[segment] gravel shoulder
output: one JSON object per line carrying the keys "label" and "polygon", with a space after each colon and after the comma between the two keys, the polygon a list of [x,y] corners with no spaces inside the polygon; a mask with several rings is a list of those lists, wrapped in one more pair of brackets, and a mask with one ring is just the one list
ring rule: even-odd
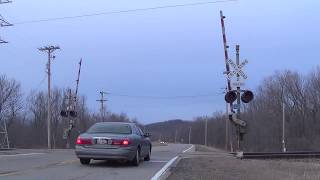
{"label": "gravel shoulder", "polygon": [[237,159],[225,152],[220,150],[202,146],[196,146],[195,152],[182,154],[180,162],[175,167],[171,167],[168,180],[241,180],[312,180],[320,180],[320,163],[319,159],[277,160],[243,160]]}

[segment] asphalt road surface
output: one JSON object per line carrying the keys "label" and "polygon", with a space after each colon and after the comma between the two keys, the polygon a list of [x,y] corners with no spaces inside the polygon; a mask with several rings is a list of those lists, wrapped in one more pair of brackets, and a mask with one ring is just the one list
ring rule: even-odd
{"label": "asphalt road surface", "polygon": [[4,151],[0,151],[0,179],[17,180],[15,179],[32,180],[41,180],[45,179],[50,180],[62,180],[93,179],[98,180],[102,179],[119,180],[150,180],[157,172],[163,168],[167,162],[187,149],[192,145],[174,144],[170,144],[167,146],[159,146],[153,147],[151,160],[148,162],[144,161],[137,167],[132,166],[125,163],[104,161],[92,161],[89,166],[81,165],[76,157],[73,150],[24,150]]}

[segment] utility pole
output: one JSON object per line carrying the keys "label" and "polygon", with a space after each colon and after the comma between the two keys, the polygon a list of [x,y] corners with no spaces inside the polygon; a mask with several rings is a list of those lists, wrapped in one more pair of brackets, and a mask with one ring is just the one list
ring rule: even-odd
{"label": "utility pole", "polygon": [[189,127],[189,144],[191,144],[191,133],[192,127]]}
{"label": "utility pole", "polygon": [[174,142],[177,143],[177,132],[178,134],[177,128],[175,131]]}
{"label": "utility pole", "polygon": [[109,94],[107,92],[101,91],[100,90],[101,99],[95,101],[101,102],[100,103],[101,107],[100,108],[101,113],[102,121],[104,121],[105,111],[104,102],[108,101],[105,99],[104,98],[104,94]]}
{"label": "utility pole", "polygon": [[285,137],[285,104],[286,103],[282,102],[282,151],[285,152],[286,152],[286,148]]}
{"label": "utility pole", "polygon": [[208,121],[208,117],[206,117],[205,122],[205,133],[204,131],[205,135],[205,146],[207,146],[207,129]]}
{"label": "utility pole", "polygon": [[42,51],[47,52],[48,56],[47,70],[48,78],[48,106],[47,123],[47,127],[48,139],[47,141],[48,145],[48,149],[49,149],[53,148],[51,146],[51,81],[51,60],[55,58],[55,56],[53,56],[53,52],[56,50],[60,49],[60,47],[58,46],[46,46],[42,48],[39,48],[39,51]]}
{"label": "utility pole", "polygon": [[[12,26],[14,25],[10,23],[3,18],[1,14],[0,15],[0,27]],[[10,3],[13,1],[7,0],[0,0],[0,4]],[[3,40],[0,38],[0,44],[5,43],[9,43],[7,41]]]}
{"label": "utility pole", "polygon": [[9,0],[0,0],[0,4],[11,3],[13,2]]}

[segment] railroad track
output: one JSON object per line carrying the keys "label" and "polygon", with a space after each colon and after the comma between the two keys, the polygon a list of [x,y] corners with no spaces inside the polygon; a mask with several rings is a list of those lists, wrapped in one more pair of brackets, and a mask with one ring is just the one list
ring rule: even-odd
{"label": "railroad track", "polygon": [[320,151],[296,151],[292,152],[242,152],[230,153],[232,154],[236,157],[242,159],[281,159],[279,158],[288,159],[309,158],[320,158]]}

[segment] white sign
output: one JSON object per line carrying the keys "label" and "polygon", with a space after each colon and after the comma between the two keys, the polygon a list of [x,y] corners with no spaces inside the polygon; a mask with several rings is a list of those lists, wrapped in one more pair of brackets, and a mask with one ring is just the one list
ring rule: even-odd
{"label": "white sign", "polygon": [[236,81],[238,82],[233,82],[232,85],[238,87],[244,86],[246,84],[244,82]]}
{"label": "white sign", "polygon": [[233,104],[233,109],[239,109],[239,105],[237,104]]}
{"label": "white sign", "polygon": [[239,74],[239,77],[240,75],[243,79],[247,79],[247,75],[242,71],[242,68],[249,62],[246,60],[239,65],[237,65],[230,59],[229,58],[228,62],[232,67],[234,70],[229,72],[227,75],[227,77],[230,81],[231,79],[234,75]]}

